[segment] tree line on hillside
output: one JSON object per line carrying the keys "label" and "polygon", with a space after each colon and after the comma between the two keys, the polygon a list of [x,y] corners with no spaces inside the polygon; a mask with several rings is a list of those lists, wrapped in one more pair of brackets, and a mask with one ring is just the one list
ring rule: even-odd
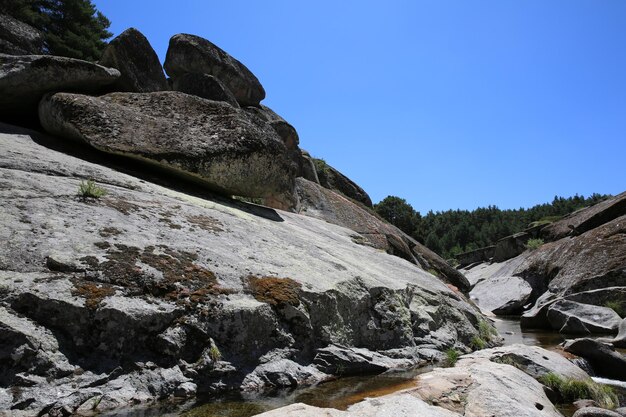
{"label": "tree line on hillside", "polygon": [[439,212],[429,211],[424,217],[402,198],[394,196],[387,197],[374,206],[374,210],[382,217],[397,227],[446,259],[452,258],[457,254],[492,245],[502,238],[521,231],[533,225],[552,222],[565,215],[581,208],[593,205],[609,197],[595,193],[586,198],[578,195],[567,198],[555,196],[553,202],[537,205],[528,209],[510,209],[502,210],[495,206],[482,207],[471,211],[465,210],[450,210]]}
{"label": "tree line on hillside", "polygon": [[111,22],[100,12],[96,8],[90,0],[0,0],[0,11],[18,20],[28,24],[41,32],[43,36],[43,52],[50,54],[92,61],[98,61],[106,45],[106,40],[112,36],[108,29]]}

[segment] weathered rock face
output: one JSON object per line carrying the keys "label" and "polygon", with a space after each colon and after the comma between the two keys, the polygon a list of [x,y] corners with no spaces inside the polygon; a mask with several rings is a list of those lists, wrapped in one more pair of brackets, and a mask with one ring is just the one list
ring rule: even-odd
{"label": "weathered rock face", "polygon": [[328,189],[340,192],[344,195],[363,204],[368,207],[372,207],[372,202],[368,194],[359,186],[347,177],[337,170],[329,165],[325,161],[318,159],[314,159],[314,161],[320,185]]}
{"label": "weathered rock face", "polygon": [[263,120],[225,103],[206,100],[177,92],[159,92],[155,93],[114,93],[96,98],[87,96],[59,93],[43,100],[39,110],[41,123],[48,132],[64,137],[79,140],[105,152],[125,155],[164,167],[173,172],[193,177],[221,192],[248,197],[266,197],[271,196],[290,204],[295,174],[295,169],[284,145],[272,127]]}
{"label": "weathered rock face", "polygon": [[538,276],[549,282],[548,287],[551,292],[561,294],[568,294],[607,287],[626,286],[626,215],[620,217],[578,236],[566,238],[546,244],[531,253],[517,269],[518,275],[529,277]]}
{"label": "weathered rock face", "polygon": [[354,239],[362,244],[371,246],[402,258],[420,266],[424,269],[433,271],[463,291],[469,289],[469,284],[465,277],[455,269],[451,267],[437,255],[395,227],[381,220],[363,208],[341,195],[303,178],[296,178],[296,191],[299,198],[300,208],[298,213],[324,220],[328,222],[346,227],[358,233]]}
{"label": "weathered rock face", "polygon": [[20,55],[41,54],[43,45],[43,37],[41,33],[31,26],[8,15],[0,13],[0,54]]}
{"label": "weathered rock face", "polygon": [[546,240],[552,241],[573,235],[579,235],[585,232],[602,225],[618,217],[626,215],[626,191],[615,197],[608,199],[593,206],[574,212],[560,220],[544,227],[541,231],[542,237]]}
{"label": "weathered rock face", "polygon": [[151,92],[167,90],[168,88],[164,73],[157,55],[144,35],[135,28],[129,28],[109,42],[99,62],[102,66],[114,68],[120,71],[121,75],[111,87],[117,91],[136,92]]}
{"label": "weathered rock face", "polygon": [[28,111],[36,112],[37,105],[42,96],[47,93],[61,91],[84,92],[93,92],[113,83],[120,75],[119,71],[81,60],[55,56],[33,55],[15,56],[0,54],[0,111],[3,115],[18,114]]}
{"label": "weathered rock face", "polygon": [[235,97],[221,81],[212,75],[204,74],[186,73],[173,80],[173,90],[196,96],[210,100],[226,102],[235,107],[239,107]]}
{"label": "weathered rock face", "polygon": [[573,317],[579,320],[589,332],[596,333],[613,333],[617,332],[621,319],[615,311],[609,308],[565,300],[560,300],[549,306],[547,313],[547,319],[554,330],[561,330],[561,333],[575,333],[571,327],[573,325],[566,326],[568,320]]}
{"label": "weathered rock face", "polygon": [[277,132],[283,141],[288,150],[296,150],[300,153],[298,146],[299,142],[299,137],[295,128],[280,116],[267,106],[261,105],[258,107],[247,107],[245,110],[262,118],[270,124]]}
{"label": "weathered rock face", "polygon": [[[365,239],[350,230],[312,218],[232,201],[206,200],[169,189],[39,146],[27,136],[1,134],[0,145],[0,239],[5,243],[0,250],[0,321],[2,344],[0,363],[3,408],[17,407],[32,415],[42,410],[104,409],[138,401],[231,388],[259,389],[270,386],[290,386],[326,378],[331,370],[321,371],[314,362],[316,355],[331,346],[343,346],[382,363],[382,356],[403,365],[432,359],[451,346],[466,353],[483,317],[461,296],[417,266],[357,242]],[[98,199],[76,197],[81,178],[93,178],[108,194]],[[80,102],[86,98],[67,95]]]}
{"label": "weathered rock face", "polygon": [[225,84],[242,106],[257,106],[265,97],[265,91],[256,77],[246,66],[206,39],[197,36],[186,34],[179,34],[171,37],[164,66],[168,75],[174,80],[186,73],[208,74],[217,78]]}
{"label": "weathered rock face", "polygon": [[532,288],[526,281],[521,278],[513,276],[495,277],[485,281],[482,281],[475,285],[470,294],[473,300],[485,311],[490,311],[497,315],[508,315],[519,314],[522,310],[524,306],[529,300],[532,293]]}
{"label": "weathered rock face", "polygon": [[623,415],[613,411],[596,407],[584,407],[584,408],[577,410],[572,417],[620,417]]}
{"label": "weathered rock face", "polygon": [[590,363],[595,373],[599,376],[621,380],[626,380],[626,357],[620,353],[616,352],[608,345],[593,339],[583,338],[581,339],[569,340],[565,342],[564,349],[566,351],[584,358]]}

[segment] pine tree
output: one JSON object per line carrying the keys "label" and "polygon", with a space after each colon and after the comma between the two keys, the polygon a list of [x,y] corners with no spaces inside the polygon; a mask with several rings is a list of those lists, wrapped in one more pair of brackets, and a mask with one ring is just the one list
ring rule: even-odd
{"label": "pine tree", "polygon": [[112,36],[108,29],[110,22],[102,13],[97,10],[90,0],[0,0],[0,5],[3,11],[41,31],[44,35],[45,52],[52,54],[93,61],[97,61],[106,45],[105,40]]}

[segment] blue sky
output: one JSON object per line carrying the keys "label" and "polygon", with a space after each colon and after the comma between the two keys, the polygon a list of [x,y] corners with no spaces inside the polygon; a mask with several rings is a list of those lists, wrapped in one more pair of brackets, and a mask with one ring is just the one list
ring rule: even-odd
{"label": "blue sky", "polygon": [[221,1],[95,0],[95,4],[112,22],[111,31],[116,35],[132,25],[145,34],[163,61],[170,36],[183,31],[207,38],[245,64],[258,77],[268,94],[264,102],[298,129],[302,148],[330,163],[365,188],[375,202],[390,194],[403,197],[419,211],[474,208],[491,204],[504,208],[527,207],[551,200],[556,195],[589,194],[595,192],[616,194],[626,189],[626,0],[525,0],[321,1]]}

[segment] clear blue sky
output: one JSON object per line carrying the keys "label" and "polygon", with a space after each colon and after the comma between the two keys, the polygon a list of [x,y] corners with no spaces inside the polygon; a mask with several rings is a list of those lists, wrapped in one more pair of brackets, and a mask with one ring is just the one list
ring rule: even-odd
{"label": "clear blue sky", "polygon": [[295,126],[300,135],[301,147],[329,162],[365,188],[375,202],[390,194],[403,197],[421,212],[459,208],[467,209],[494,204],[502,208],[526,207],[551,200],[556,195],[590,194],[594,192],[615,194],[626,190],[626,0],[614,0],[364,1],[307,1],[95,0],[96,5],[112,22],[111,31],[117,34],[132,25],[145,34],[163,61],[170,36],[183,31],[207,38],[244,63],[258,77],[268,94],[264,102]]}

